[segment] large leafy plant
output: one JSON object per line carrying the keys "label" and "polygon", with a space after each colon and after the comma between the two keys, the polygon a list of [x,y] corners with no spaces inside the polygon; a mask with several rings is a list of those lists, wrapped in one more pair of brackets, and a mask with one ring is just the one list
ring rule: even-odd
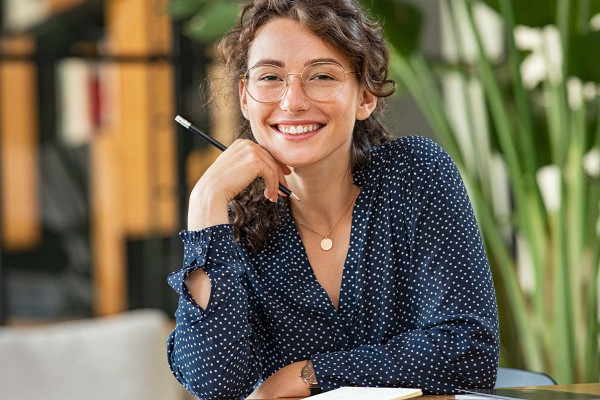
{"label": "large leafy plant", "polygon": [[[461,172],[480,226],[496,284],[501,326],[501,364],[547,372],[560,383],[600,380],[599,324],[600,212],[600,117],[600,0],[439,0],[445,27],[444,42],[447,49],[444,59],[430,60],[418,49],[423,13],[418,6],[393,0],[361,0],[365,8],[381,21],[392,50],[391,71],[419,105],[442,145],[451,155]],[[190,35],[204,41],[217,40],[234,22],[239,5],[230,1],[204,0],[172,0],[171,11],[175,16],[190,18],[187,30]],[[485,35],[485,19],[500,20],[502,36],[493,38]],[[495,42],[502,44],[500,52],[494,52],[489,44]]]}
{"label": "large leafy plant", "polygon": [[[600,137],[598,85],[600,81],[600,32],[595,30],[592,17],[600,12],[600,1],[531,1],[499,0],[491,1],[441,0],[441,5],[454,51],[446,62],[435,64],[427,60],[416,48],[403,51],[400,38],[407,34],[390,21],[383,26],[395,50],[393,67],[420,106],[462,172],[480,225],[496,281],[501,317],[502,362],[506,364],[547,372],[560,382],[597,381],[599,377],[598,271],[600,262],[600,231],[598,223],[600,200]],[[491,55],[483,36],[480,21],[482,7],[491,8],[503,24],[505,51],[500,55]],[[437,83],[449,81],[455,92],[442,94]],[[468,53],[465,38],[473,38],[475,52]],[[453,106],[454,100],[463,103],[462,109]],[[389,0],[388,7],[395,7],[395,2]],[[507,193],[509,202],[502,200]]]}

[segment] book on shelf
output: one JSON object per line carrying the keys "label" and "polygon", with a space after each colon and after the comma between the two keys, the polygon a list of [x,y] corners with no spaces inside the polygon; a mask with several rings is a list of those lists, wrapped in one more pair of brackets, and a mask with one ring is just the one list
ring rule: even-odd
{"label": "book on shelf", "polygon": [[0,6],[2,7],[3,19],[2,23],[4,30],[16,32],[23,31],[35,25],[40,23],[49,16],[50,9],[46,0],[4,0]]}
{"label": "book on shelf", "polygon": [[110,66],[100,62],[92,61],[81,58],[72,57],[61,60],[57,65],[57,93],[58,97],[57,112],[58,133],[61,140],[67,146],[74,147],[88,144],[93,138],[94,133],[114,119],[109,109],[109,99],[114,99],[110,92],[111,79],[115,79],[111,75]]}

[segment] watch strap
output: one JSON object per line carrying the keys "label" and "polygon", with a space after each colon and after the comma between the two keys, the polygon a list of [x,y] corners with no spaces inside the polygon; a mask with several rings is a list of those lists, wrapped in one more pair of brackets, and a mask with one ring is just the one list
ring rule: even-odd
{"label": "watch strap", "polygon": [[322,391],[320,387],[309,387],[310,392],[310,396],[316,395],[322,393]]}

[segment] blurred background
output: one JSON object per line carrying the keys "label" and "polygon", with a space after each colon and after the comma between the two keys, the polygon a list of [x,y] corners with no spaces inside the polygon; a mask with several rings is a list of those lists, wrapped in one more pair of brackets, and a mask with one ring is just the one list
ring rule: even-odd
{"label": "blurred background", "polygon": [[[182,395],[166,364],[165,340],[178,299],[166,283],[166,275],[180,267],[183,249],[177,233],[186,226],[188,197],[192,187],[219,152],[174,124],[174,115],[180,114],[226,145],[232,142],[239,114],[222,69],[214,62],[216,41],[235,23],[239,2],[217,0],[1,0],[0,14],[0,389],[22,385],[11,372],[16,364],[35,371],[42,383],[14,389],[18,396],[0,398],[33,398],[53,385],[77,394],[77,380],[89,393],[96,383],[93,375],[114,376],[117,387],[132,386],[118,394],[95,390],[97,398],[162,398]],[[399,91],[388,100],[382,119],[394,137],[416,134],[434,138],[451,155],[463,176],[480,226],[495,281],[501,324],[501,365],[548,373],[560,383],[600,381],[600,215],[600,0],[360,0],[361,5],[382,22],[391,50],[390,76],[398,81]],[[48,379],[51,374],[82,364],[68,381]],[[138,370],[140,389],[126,371]],[[94,352],[72,351],[91,347],[105,350]]]}

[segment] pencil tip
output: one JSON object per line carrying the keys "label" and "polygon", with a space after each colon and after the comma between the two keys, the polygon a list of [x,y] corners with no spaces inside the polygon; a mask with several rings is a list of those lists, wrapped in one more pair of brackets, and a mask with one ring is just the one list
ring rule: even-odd
{"label": "pencil tip", "polygon": [[295,195],[292,191],[291,195],[292,197],[301,202],[301,200],[296,196],[298,195]]}

